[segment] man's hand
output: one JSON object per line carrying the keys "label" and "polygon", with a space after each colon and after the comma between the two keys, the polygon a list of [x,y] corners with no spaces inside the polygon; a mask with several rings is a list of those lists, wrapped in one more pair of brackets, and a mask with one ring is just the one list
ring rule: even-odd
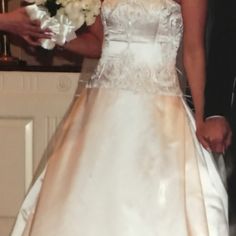
{"label": "man's hand", "polygon": [[49,30],[42,30],[40,27],[40,22],[35,20],[34,21],[30,20],[30,19],[25,9],[26,8],[20,8],[18,9],[1,15],[1,19],[0,17],[1,23],[1,30],[17,35],[23,38],[30,44],[36,46],[36,45],[40,45],[40,39],[51,38]]}
{"label": "man's hand", "polygon": [[225,151],[229,146],[231,142],[232,131],[228,122],[224,117],[211,117],[206,120],[200,127],[197,127],[197,131],[196,133],[198,138],[200,142],[206,149],[216,153],[224,153]]}

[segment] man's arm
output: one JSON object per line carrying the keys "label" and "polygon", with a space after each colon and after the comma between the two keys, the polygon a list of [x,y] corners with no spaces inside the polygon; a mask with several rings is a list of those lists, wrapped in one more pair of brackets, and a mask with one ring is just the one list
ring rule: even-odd
{"label": "man's arm", "polygon": [[231,102],[235,72],[234,65],[233,66],[235,55],[232,53],[235,53],[234,47],[235,42],[233,39],[231,34],[220,30],[215,26],[211,35],[209,54],[208,60],[207,71],[207,75],[205,95],[206,98],[205,103],[205,116],[207,117],[217,115],[225,116],[228,120],[230,118],[231,108]]}
{"label": "man's arm", "polygon": [[229,123],[231,116],[231,102],[235,72],[234,65],[236,49],[235,44],[236,36],[236,28],[231,25],[232,20],[230,14],[227,3],[222,2],[215,0],[215,8],[213,12],[213,20],[214,20],[212,29],[210,33],[209,51],[207,69],[207,75],[205,95],[205,116],[206,118],[204,131],[202,134],[208,143],[211,150],[215,152],[224,152],[230,144],[231,136],[231,131]]}

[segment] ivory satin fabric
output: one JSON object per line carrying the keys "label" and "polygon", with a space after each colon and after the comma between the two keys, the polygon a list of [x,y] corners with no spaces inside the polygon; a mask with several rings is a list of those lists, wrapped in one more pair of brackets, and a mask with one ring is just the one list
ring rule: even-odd
{"label": "ivory satin fabric", "polygon": [[176,53],[181,39],[183,26],[180,6],[172,0],[105,0],[102,6],[102,16],[105,36],[102,55],[97,68],[89,83],[80,96],[75,96],[72,106],[59,131],[59,135],[52,154],[45,170],[32,187],[21,208],[12,236],[182,236],[228,236],[227,195],[214,160],[210,154],[200,146],[195,135],[195,125],[191,112],[185,102],[178,84],[175,66]]}

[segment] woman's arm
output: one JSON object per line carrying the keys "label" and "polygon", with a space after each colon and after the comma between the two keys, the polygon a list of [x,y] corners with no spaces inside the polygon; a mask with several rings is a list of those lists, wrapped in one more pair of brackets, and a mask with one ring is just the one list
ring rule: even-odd
{"label": "woman's arm", "polygon": [[93,58],[99,58],[101,54],[102,45],[103,41],[103,28],[100,15],[96,19],[95,23],[87,28],[85,32],[79,34],[77,38],[69,42],[62,47],[67,50],[72,52],[77,53],[83,56]]}
{"label": "woman's arm", "polygon": [[19,8],[15,10],[7,13],[4,13],[0,14],[0,31],[3,31],[14,34],[23,38],[29,43],[33,45],[40,45],[40,39],[46,38],[50,38],[51,36],[46,32],[49,30],[42,30],[40,27],[40,22],[38,21],[34,21],[30,20],[30,19],[25,9],[26,8]]}
{"label": "woman's arm", "polygon": [[197,127],[199,127],[203,122],[204,118],[204,100],[205,78],[205,47],[204,43],[205,39],[205,27],[207,7],[207,0],[181,0],[182,12],[184,24],[183,47],[183,58],[184,66],[186,71],[188,82],[191,90],[195,111],[195,116]]}

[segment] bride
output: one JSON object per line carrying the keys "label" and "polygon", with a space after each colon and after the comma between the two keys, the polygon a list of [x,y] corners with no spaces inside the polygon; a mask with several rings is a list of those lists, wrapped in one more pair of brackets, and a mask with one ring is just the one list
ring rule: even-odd
{"label": "bride", "polygon": [[[92,26],[75,40],[67,44],[65,48],[90,57],[100,57],[99,63],[94,73],[80,97],[75,98],[71,108],[60,129],[58,138],[44,173],[40,176],[25,199],[17,219],[12,236],[189,236],[228,236],[227,203],[227,195],[211,154],[201,146],[197,139],[196,135],[203,125],[204,88],[205,70],[204,47],[203,43],[207,0],[182,0],[178,2],[171,0],[105,0],[102,4],[101,15]],[[177,50],[183,37],[184,64],[195,107],[194,119],[184,100],[178,81],[175,65]]]}

